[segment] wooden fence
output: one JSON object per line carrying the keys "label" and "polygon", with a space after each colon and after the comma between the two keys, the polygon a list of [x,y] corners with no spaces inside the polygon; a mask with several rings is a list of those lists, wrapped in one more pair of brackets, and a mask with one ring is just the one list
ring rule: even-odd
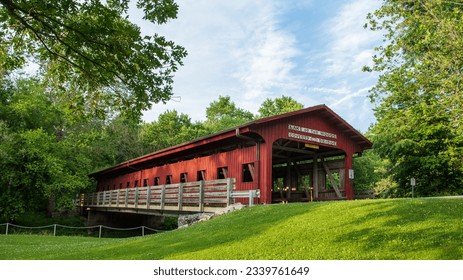
{"label": "wooden fence", "polygon": [[250,206],[254,203],[254,198],[259,197],[260,194],[258,190],[242,191],[235,191],[235,178],[228,178],[219,180],[190,182],[174,184],[131,188],[103,191],[84,195],[81,205],[85,207],[98,207],[136,209],[187,212],[215,212],[234,203],[236,198],[247,199]]}

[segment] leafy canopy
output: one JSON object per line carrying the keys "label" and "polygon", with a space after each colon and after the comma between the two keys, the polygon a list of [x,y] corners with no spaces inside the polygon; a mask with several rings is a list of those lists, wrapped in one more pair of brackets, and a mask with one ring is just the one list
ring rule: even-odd
{"label": "leafy canopy", "polygon": [[378,122],[373,128],[375,148],[381,156],[390,159],[392,175],[402,189],[403,196],[409,194],[409,181],[411,177],[416,177],[418,194],[427,195],[438,193],[460,193],[463,180],[463,166],[461,160],[463,153],[463,106],[462,102],[463,36],[463,5],[457,1],[429,0],[425,1],[387,0],[379,9],[369,16],[369,26],[372,30],[385,32],[384,44],[377,49],[378,53],[374,58],[374,67],[365,67],[365,71],[378,71],[380,75],[377,85],[371,91],[371,100],[376,103],[375,114]]}
{"label": "leafy canopy", "polygon": [[273,99],[267,98],[261,105],[258,111],[261,118],[268,117],[280,114],[296,111],[304,108],[304,105],[298,102],[291,97],[283,96],[281,98],[277,98]]}
{"label": "leafy canopy", "polygon": [[[139,28],[128,19],[129,0],[110,0],[106,1],[92,0],[79,1],[75,0],[57,0],[45,1],[23,0],[16,1],[8,0],[0,0],[0,76],[5,75],[12,70],[21,68],[31,60],[39,65],[49,87],[76,112],[101,116],[107,115],[111,109],[116,110],[133,117],[140,117],[141,111],[150,108],[152,103],[168,101],[172,94],[173,75],[186,55],[185,49],[159,35],[142,36]],[[178,5],[172,0],[137,0],[137,7],[144,12],[144,19],[156,24],[163,24],[177,16]]]}
{"label": "leafy canopy", "polygon": [[234,127],[245,123],[250,121],[254,119],[254,115],[250,112],[236,106],[235,102],[231,101],[230,96],[219,96],[218,100],[211,102],[209,106],[206,109],[206,117],[207,119],[204,124],[205,126],[211,133]]}

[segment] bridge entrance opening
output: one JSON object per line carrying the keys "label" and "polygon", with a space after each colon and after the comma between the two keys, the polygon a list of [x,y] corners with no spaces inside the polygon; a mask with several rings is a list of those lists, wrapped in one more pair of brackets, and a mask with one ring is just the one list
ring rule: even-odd
{"label": "bridge entrance opening", "polygon": [[273,183],[272,190],[272,203],[300,202],[307,201],[345,199],[345,153],[340,149],[317,145],[286,139],[279,139],[273,143],[272,150],[272,179]]}

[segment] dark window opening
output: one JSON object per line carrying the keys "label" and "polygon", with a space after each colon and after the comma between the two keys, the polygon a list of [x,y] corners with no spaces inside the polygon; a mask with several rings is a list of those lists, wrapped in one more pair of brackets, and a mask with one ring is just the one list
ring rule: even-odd
{"label": "dark window opening", "polygon": [[166,184],[172,184],[172,175],[167,175],[166,178]]}
{"label": "dark window opening", "polygon": [[134,184],[134,188],[137,188],[138,186],[138,180],[135,180]]}
{"label": "dark window opening", "polygon": [[201,170],[197,171],[197,181],[207,180],[206,179],[206,170]]}
{"label": "dark window opening", "polygon": [[122,189],[123,188],[123,184],[121,183],[120,182],[119,189]]}
{"label": "dark window opening", "polygon": [[130,182],[127,182],[126,187],[126,188],[130,188]]}
{"label": "dark window opening", "polygon": [[242,165],[242,169],[243,173],[242,174],[243,182],[253,182],[254,176],[254,163],[248,163]]}
{"label": "dark window opening", "polygon": [[143,185],[144,187],[148,186],[148,182],[149,180],[148,179],[144,179],[143,181]]}
{"label": "dark window opening", "polygon": [[180,176],[180,182],[183,183],[187,182],[187,173],[181,173]]}
{"label": "dark window opening", "polygon": [[160,183],[160,177],[155,177],[154,180],[154,186],[158,186]]}
{"label": "dark window opening", "polygon": [[217,179],[224,179],[228,178],[228,167],[220,167],[221,168],[218,168],[217,173],[218,175],[217,174]]}

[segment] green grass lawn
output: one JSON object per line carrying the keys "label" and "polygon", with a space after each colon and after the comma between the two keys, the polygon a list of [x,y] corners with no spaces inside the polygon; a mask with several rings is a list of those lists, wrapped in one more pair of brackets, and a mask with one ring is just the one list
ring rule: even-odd
{"label": "green grass lawn", "polygon": [[0,259],[137,259],[141,260],[160,259],[318,259],[326,260],[339,259],[363,260],[368,259],[396,260],[413,259],[463,259],[463,199],[397,199],[393,200],[377,200],[345,201],[276,205],[263,205],[245,209],[229,214],[183,229],[150,236],[122,239],[112,239],[88,237],[76,237],[25,235],[0,235]]}

